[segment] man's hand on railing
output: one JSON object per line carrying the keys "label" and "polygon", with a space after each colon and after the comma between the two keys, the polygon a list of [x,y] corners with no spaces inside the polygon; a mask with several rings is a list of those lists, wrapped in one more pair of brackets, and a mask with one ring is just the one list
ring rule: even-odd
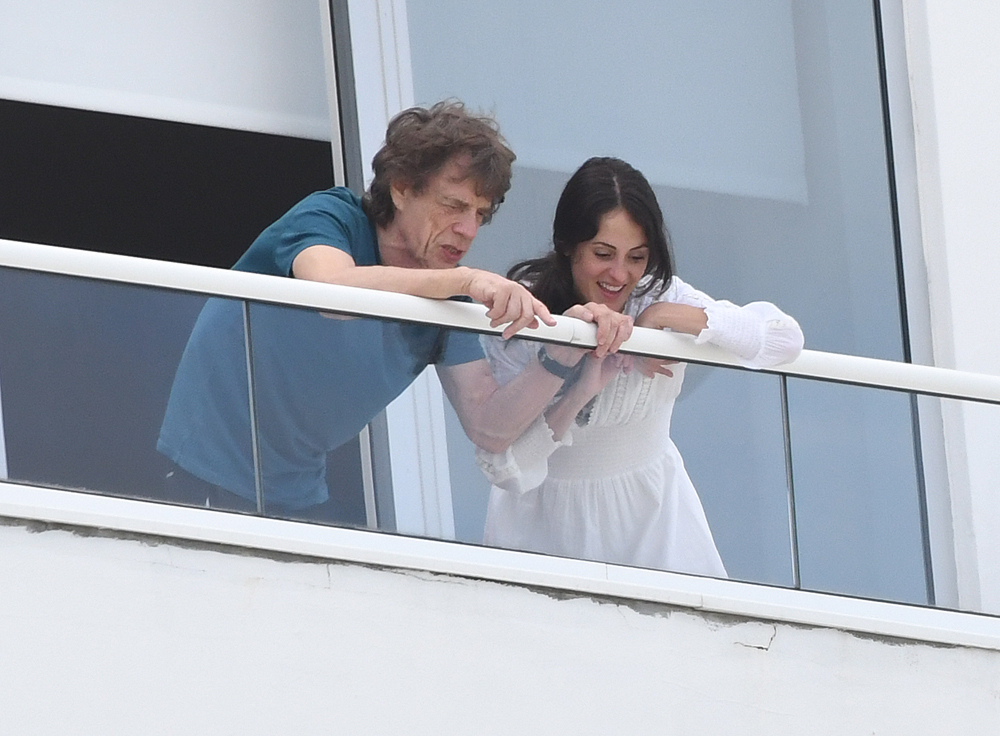
{"label": "man's hand on railing", "polygon": [[473,268],[467,268],[468,278],[464,293],[476,301],[482,303],[488,308],[487,314],[492,328],[507,324],[502,334],[507,340],[523,328],[537,328],[540,322],[553,327],[556,323],[547,307],[530,293],[523,285],[493,273]]}

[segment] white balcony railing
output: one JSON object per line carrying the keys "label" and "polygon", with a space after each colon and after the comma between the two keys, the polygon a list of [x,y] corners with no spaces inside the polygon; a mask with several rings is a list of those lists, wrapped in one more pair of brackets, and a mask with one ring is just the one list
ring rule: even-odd
{"label": "white balcony railing", "polygon": [[[498,334],[503,330],[489,327],[483,306],[457,302],[428,300],[405,295],[145,259],[4,240],[0,240],[0,266],[263,302],[341,312],[347,314],[426,323]],[[786,375],[1000,404],[1000,376],[996,376],[811,350],[806,350],[792,363],[766,371]],[[723,350],[709,345],[696,345],[684,335],[637,329],[622,351],[737,368],[741,365]],[[582,347],[595,346],[596,328],[578,320],[557,316],[557,326],[523,331],[520,336]]]}
{"label": "white balcony railing", "polygon": [[[302,526],[268,519],[243,518],[207,519],[206,512],[194,509],[160,508],[121,499],[88,497],[0,482],[0,516],[40,519],[57,523],[115,526],[115,517],[126,513],[132,520],[131,531],[238,544],[313,555],[319,547],[348,559],[462,574],[474,569],[476,575],[606,593],[606,581],[614,578],[641,597],[702,606],[730,581],[688,580],[675,575],[623,569],[596,563],[507,556],[504,551],[465,548],[461,554],[425,546],[432,542],[377,536],[369,539],[360,531],[324,528],[306,531]],[[0,240],[0,267],[337,312],[353,315],[429,323],[496,334],[501,330],[489,328],[481,305],[424,299],[404,295],[39,245]],[[1000,405],[1000,377],[807,350],[795,362],[765,372]],[[720,366],[739,367],[738,363],[721,349],[696,345],[687,336],[637,329],[622,351]],[[522,337],[585,347],[594,346],[595,328],[570,318],[557,317],[557,325],[523,332]],[[825,607],[824,622],[842,621],[854,604],[842,601]],[[741,588],[740,604],[768,608],[754,586]],[[974,624],[970,641],[984,635],[992,643],[998,635],[989,624]],[[901,635],[898,623],[874,630],[891,635]],[[708,608],[732,611],[735,604],[723,604],[720,597]],[[549,564],[561,571],[554,579],[540,571]],[[791,620],[814,623],[818,620],[814,612]],[[659,590],[651,581],[669,581],[669,591]],[[417,556],[405,561],[406,549]],[[782,610],[795,604],[783,599]],[[501,570],[509,563],[518,571]],[[0,441],[3,427],[0,414]]]}

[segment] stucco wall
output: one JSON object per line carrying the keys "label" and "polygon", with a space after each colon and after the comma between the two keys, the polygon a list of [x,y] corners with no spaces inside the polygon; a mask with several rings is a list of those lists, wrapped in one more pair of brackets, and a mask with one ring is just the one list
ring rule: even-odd
{"label": "stucco wall", "polygon": [[153,538],[119,538],[7,522],[0,533],[0,709],[6,734],[429,733],[645,733],[888,734],[990,733],[1000,725],[1000,651],[938,646],[696,612],[681,608],[571,596],[484,581],[293,558],[266,558],[234,550],[186,547]]}

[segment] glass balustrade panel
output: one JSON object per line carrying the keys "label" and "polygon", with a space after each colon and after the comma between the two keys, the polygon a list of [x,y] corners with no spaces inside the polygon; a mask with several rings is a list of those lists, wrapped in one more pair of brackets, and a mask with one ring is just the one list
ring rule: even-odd
{"label": "glass balustrade panel", "polygon": [[[3,457],[7,478],[21,482],[155,500],[184,500],[169,491],[173,465],[157,448],[177,367],[207,298],[199,295],[0,267],[0,413],[3,423]],[[238,302],[212,300],[238,309]]]}

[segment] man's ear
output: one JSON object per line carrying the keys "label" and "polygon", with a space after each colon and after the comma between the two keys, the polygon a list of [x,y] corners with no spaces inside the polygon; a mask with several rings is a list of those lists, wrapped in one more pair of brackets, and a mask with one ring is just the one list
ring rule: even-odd
{"label": "man's ear", "polygon": [[405,182],[397,180],[390,183],[390,194],[396,210],[402,210],[405,204],[409,199],[412,187]]}

